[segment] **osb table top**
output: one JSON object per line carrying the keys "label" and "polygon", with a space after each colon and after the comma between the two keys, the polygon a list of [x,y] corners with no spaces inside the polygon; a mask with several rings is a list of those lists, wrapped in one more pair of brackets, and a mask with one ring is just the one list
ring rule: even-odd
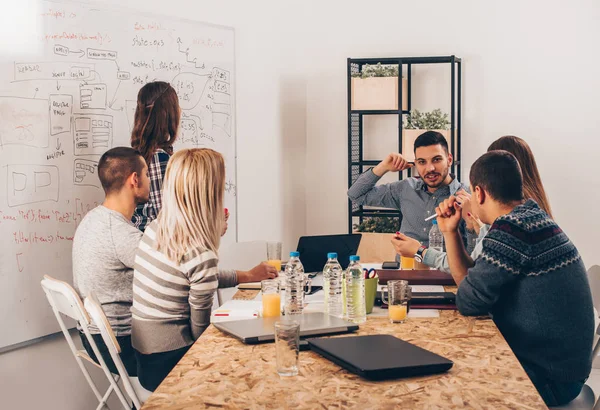
{"label": "osb table top", "polygon": [[[454,362],[453,368],[445,374],[388,381],[370,382],[350,373],[311,351],[300,352],[298,377],[282,378],[276,374],[274,344],[246,345],[210,326],[144,405],[143,410],[162,409],[229,408],[233,409],[286,408],[351,408],[460,409],[464,408],[487,409],[543,409],[547,408],[511,350],[492,321],[484,318],[467,318],[454,311],[440,311],[440,318],[416,318],[407,320],[404,324],[391,324],[384,318],[369,318],[366,324],[360,326],[359,335],[376,334],[390,334],[446,357]],[[235,297],[241,300],[257,293],[252,291],[239,292]]]}

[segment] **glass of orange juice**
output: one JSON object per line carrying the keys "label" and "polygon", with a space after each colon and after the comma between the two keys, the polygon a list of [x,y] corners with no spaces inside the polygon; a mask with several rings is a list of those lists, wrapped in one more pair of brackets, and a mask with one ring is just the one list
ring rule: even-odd
{"label": "glass of orange juice", "polygon": [[401,269],[406,270],[412,270],[414,269],[415,261],[413,257],[409,257],[401,256]]}
{"label": "glass of orange juice", "polygon": [[[388,305],[388,315],[391,323],[403,323],[406,319],[408,312],[408,305],[411,293],[410,288],[407,281],[403,280],[395,280],[393,281],[388,281],[387,286],[384,286],[382,293],[382,301]],[[387,292],[388,294],[387,299],[385,293]]]}
{"label": "glass of orange juice", "polygon": [[271,279],[267,280],[263,280],[261,283],[262,299],[262,317],[279,317],[281,314],[281,306],[280,285],[280,281],[277,279]]}
{"label": "glass of orange juice", "polygon": [[267,263],[275,268],[279,272],[281,271],[281,267],[282,243],[280,242],[267,242]]}

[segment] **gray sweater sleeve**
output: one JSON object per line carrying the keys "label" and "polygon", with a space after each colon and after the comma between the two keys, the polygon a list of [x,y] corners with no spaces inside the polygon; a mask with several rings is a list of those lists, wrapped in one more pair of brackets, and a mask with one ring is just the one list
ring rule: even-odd
{"label": "gray sweater sleeve", "polygon": [[238,285],[237,272],[233,270],[220,269],[217,274],[218,279],[219,283],[219,288],[227,288],[234,287]]}
{"label": "gray sweater sleeve", "polygon": [[505,269],[499,267],[489,263],[480,257],[476,262],[474,267],[468,270],[468,274],[459,286],[456,298],[456,304],[459,312],[466,316],[474,316],[485,315],[489,313],[492,307],[498,300],[504,287],[517,279],[518,275],[511,273]]}
{"label": "gray sweater sleeve", "polygon": [[348,197],[353,201],[360,205],[374,206],[399,209],[400,207],[400,195],[405,184],[405,181],[399,181],[387,184],[376,186],[375,185],[381,178],[374,174],[371,168],[359,176],[356,182],[348,189]]}
{"label": "gray sweater sleeve", "polygon": [[[434,249],[427,249],[423,259],[423,263],[431,267],[442,271],[450,274],[450,269],[448,260],[446,252],[444,252]],[[482,251],[483,245],[482,241],[489,229],[489,225],[484,225],[481,229],[478,237],[477,242],[472,253],[471,252],[471,257],[474,261],[480,256]]]}
{"label": "gray sweater sleeve", "polygon": [[128,268],[133,269],[134,265],[135,254],[143,234],[140,230],[134,228],[120,221],[115,221],[113,216],[110,217],[114,220],[111,221],[112,226],[111,233],[116,255],[121,262]]}

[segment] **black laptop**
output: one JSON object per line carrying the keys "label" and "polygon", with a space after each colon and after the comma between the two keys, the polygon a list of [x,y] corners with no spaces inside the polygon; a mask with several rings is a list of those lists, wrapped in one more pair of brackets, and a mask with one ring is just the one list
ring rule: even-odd
{"label": "black laptop", "polygon": [[362,336],[331,338],[313,338],[307,340],[312,350],[349,371],[370,380],[378,380],[427,375],[445,372],[453,366],[453,362],[443,357],[409,343],[390,335],[368,335]]}
{"label": "black laptop", "polygon": [[300,254],[300,259],[304,267],[305,273],[312,273],[321,272],[327,260],[327,253],[334,252],[338,254],[338,260],[343,269],[346,269],[349,263],[349,256],[357,254],[358,249],[362,236],[361,234],[340,234],[338,235],[304,236],[299,239],[297,250]]}

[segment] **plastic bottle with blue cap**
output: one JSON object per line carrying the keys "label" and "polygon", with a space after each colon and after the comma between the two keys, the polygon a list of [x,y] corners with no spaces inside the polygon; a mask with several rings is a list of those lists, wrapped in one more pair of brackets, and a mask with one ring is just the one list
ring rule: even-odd
{"label": "plastic bottle with blue cap", "polygon": [[343,317],[344,310],[342,292],[343,270],[337,259],[338,257],[337,253],[331,252],[327,254],[328,259],[323,269],[323,288],[325,297],[324,308],[326,314],[337,317]]}
{"label": "plastic bottle with blue cap", "polygon": [[300,254],[299,252],[291,251],[289,260],[286,265],[284,280],[285,288],[284,313],[287,315],[301,314],[303,312],[304,302],[304,289],[307,279],[304,273],[304,268],[299,258]]}
{"label": "plastic bottle with blue cap", "polygon": [[443,252],[444,248],[444,238],[442,233],[439,228],[437,220],[433,219],[433,224],[429,232],[429,249],[434,249]]}

